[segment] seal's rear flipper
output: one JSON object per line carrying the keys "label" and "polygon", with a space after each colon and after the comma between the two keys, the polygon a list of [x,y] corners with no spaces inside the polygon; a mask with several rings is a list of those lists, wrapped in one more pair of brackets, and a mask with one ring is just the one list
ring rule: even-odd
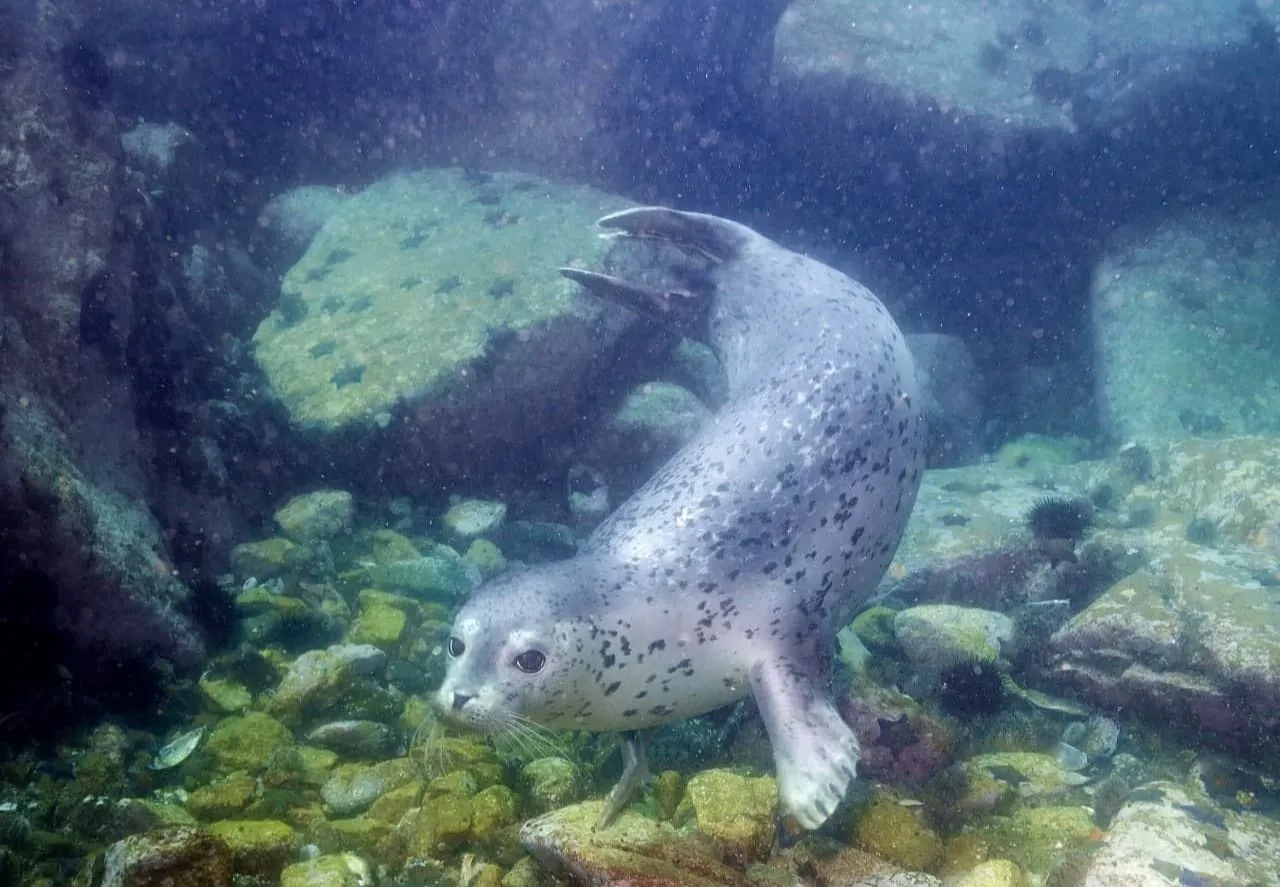
{"label": "seal's rear flipper", "polygon": [[631,283],[613,276],[571,267],[563,267],[558,270],[564,276],[575,281],[588,290],[638,313],[653,318],[686,331],[695,328],[707,308],[707,300],[690,291],[679,289],[657,289]]}
{"label": "seal's rear flipper", "polygon": [[601,227],[630,236],[663,239],[683,248],[695,250],[719,262],[727,261],[736,257],[752,232],[740,224],[712,215],[678,211],[663,207],[650,206],[628,209],[605,216],[597,221]]}
{"label": "seal's rear flipper", "polygon": [[750,672],[753,694],[773,747],[782,814],[792,816],[801,827],[811,830],[818,828],[836,811],[855,775],[860,752],[856,735],[840,716],[831,700],[821,688],[819,679],[802,659],[781,657],[760,663]]}
{"label": "seal's rear flipper", "polygon": [[648,774],[647,756],[645,747],[646,733],[637,731],[629,731],[619,735],[619,742],[623,758],[623,772],[618,782],[607,797],[605,806],[595,826],[597,830],[604,828],[611,824],[628,804]]}

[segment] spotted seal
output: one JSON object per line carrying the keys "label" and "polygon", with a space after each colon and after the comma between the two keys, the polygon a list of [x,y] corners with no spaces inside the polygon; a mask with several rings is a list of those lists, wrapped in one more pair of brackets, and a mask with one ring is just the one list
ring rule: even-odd
{"label": "spotted seal", "polygon": [[925,433],[912,361],[902,334],[881,302],[866,288],[832,268],[783,248],[746,226],[717,217],[646,206],[601,218],[600,226],[649,259],[634,276],[644,281],[654,269],[679,286],[659,286],[579,269],[561,270],[590,291],[702,331],[719,356],[728,379],[729,401],[700,432],[591,535],[574,558],[510,574],[480,589],[460,610],[447,643],[448,669],[435,701],[449,719],[494,732],[527,720],[552,728],[621,731],[624,742],[624,775],[610,796],[602,823],[620,811],[646,772],[642,732],[753,695],[773,746],[782,810],[804,828],[816,828],[834,812],[854,775],[860,751],[855,735],[838,714],[828,690],[834,634],[876,588],[898,546],[922,476]]}

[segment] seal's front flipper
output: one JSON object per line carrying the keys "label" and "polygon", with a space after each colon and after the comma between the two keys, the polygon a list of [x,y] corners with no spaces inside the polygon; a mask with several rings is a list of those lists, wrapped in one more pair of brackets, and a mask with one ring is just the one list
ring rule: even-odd
{"label": "seal's front flipper", "polygon": [[597,222],[601,227],[630,236],[655,238],[668,241],[682,248],[695,250],[719,262],[723,262],[737,257],[742,247],[756,233],[738,223],[712,215],[679,211],[663,207],[650,206],[628,209],[607,215]]}
{"label": "seal's front flipper", "polygon": [[786,656],[760,663],[751,672],[753,694],[769,735],[774,754],[782,814],[791,816],[804,828],[812,830],[822,825],[838,807],[855,775],[860,753],[857,739],[851,728],[845,723],[805,662]]}
{"label": "seal's front flipper", "polygon": [[647,755],[645,748],[645,734],[640,732],[626,732],[619,735],[619,742],[623,758],[623,773],[606,800],[606,805],[596,825],[597,830],[606,827],[617,818],[648,775]]}
{"label": "seal's front flipper", "polygon": [[707,300],[687,290],[651,288],[629,282],[613,276],[571,267],[563,267],[558,270],[564,276],[575,281],[591,292],[623,306],[640,314],[660,320],[664,323],[687,331],[695,328],[706,309]]}

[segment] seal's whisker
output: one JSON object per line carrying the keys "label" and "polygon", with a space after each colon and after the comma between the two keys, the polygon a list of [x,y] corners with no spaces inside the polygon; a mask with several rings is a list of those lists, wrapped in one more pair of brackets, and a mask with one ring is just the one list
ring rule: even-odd
{"label": "seal's whisker", "polygon": [[495,744],[507,745],[509,752],[526,761],[540,757],[557,756],[566,756],[565,750],[554,732],[547,728],[520,715],[510,714],[505,720],[502,730],[494,736]]}

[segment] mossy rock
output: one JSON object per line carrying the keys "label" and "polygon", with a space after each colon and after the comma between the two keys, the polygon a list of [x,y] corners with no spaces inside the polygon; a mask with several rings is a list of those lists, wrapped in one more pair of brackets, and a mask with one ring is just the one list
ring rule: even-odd
{"label": "mossy rock", "polygon": [[203,750],[215,760],[219,769],[230,772],[240,770],[258,772],[265,769],[273,754],[293,743],[293,734],[284,724],[267,714],[258,712],[250,712],[242,716],[227,718],[218,723],[211,733]]}
{"label": "mossy rock", "polygon": [[282,822],[271,820],[233,820],[213,823],[207,827],[209,831],[228,845],[232,852],[234,871],[239,875],[261,878],[274,882],[279,876],[287,863],[296,856],[298,842],[297,835],[291,827]]}
{"label": "mossy rock", "polygon": [[472,836],[473,807],[471,797],[457,792],[436,794],[423,804],[414,820],[407,841],[410,855],[434,856],[455,851],[464,845]]}
{"label": "mossy rock", "polygon": [[362,607],[360,614],[347,634],[345,642],[355,644],[369,644],[387,651],[394,651],[399,645],[404,635],[409,619],[403,610],[383,604],[373,604]]}
{"label": "mossy rock", "polygon": [[522,769],[522,780],[529,800],[536,811],[545,812],[559,807],[578,799],[581,792],[582,782],[577,766],[571,761],[561,756],[548,756],[531,761]]}
{"label": "mossy rock", "polygon": [[198,788],[189,795],[185,807],[194,817],[204,820],[220,820],[232,817],[248,808],[254,801],[257,795],[257,779],[245,772],[238,772],[229,775],[223,779]]}
{"label": "mossy rock", "polygon": [[912,809],[902,806],[892,798],[881,796],[873,801],[859,820],[856,830],[856,842],[868,851],[910,871],[928,871],[937,863],[942,855],[943,845],[937,834],[924,825]]}
{"label": "mossy rock", "polygon": [[878,655],[888,655],[898,652],[894,622],[897,612],[880,604],[861,611],[851,623],[852,630],[867,649]]}
{"label": "mossy rock", "polygon": [[510,789],[503,785],[494,785],[478,793],[472,800],[471,840],[483,843],[495,839],[501,831],[517,823],[517,801]]}
{"label": "mossy rock", "polygon": [[713,838],[723,846],[731,861],[743,868],[766,857],[774,841],[778,805],[777,784],[773,777],[748,777],[723,769],[700,772],[691,777],[685,791],[685,802],[692,807],[699,831]]}
{"label": "mossy rock", "polygon": [[252,705],[253,696],[243,683],[227,678],[213,677],[207,674],[200,677],[199,686],[202,697],[208,707],[219,714],[230,714],[245,711]]}
{"label": "mossy rock", "polygon": [[268,539],[243,543],[234,547],[230,554],[231,568],[240,579],[254,578],[261,580],[271,579],[302,568],[308,565],[312,557],[311,551],[281,536]]}
{"label": "mossy rock", "polygon": [[399,822],[410,810],[419,805],[425,786],[423,780],[415,780],[386,792],[373,803],[366,815],[369,819],[393,825]]}
{"label": "mossy rock", "polygon": [[955,887],[1031,887],[1026,876],[1016,864],[1006,859],[998,859],[980,863],[961,878]]}
{"label": "mossy rock", "polygon": [[318,823],[309,832],[308,836],[324,853],[351,852],[367,858],[378,859],[385,857],[393,842],[393,824],[360,816],[351,818],[329,820]]}
{"label": "mossy rock", "polygon": [[117,880],[112,882],[132,887],[220,887],[231,884],[233,872],[232,852],[225,842],[205,830],[186,827],[173,827],[127,837],[110,846],[105,852],[103,865]]}
{"label": "mossy rock", "polygon": [[497,532],[505,519],[507,512],[507,505],[501,502],[473,499],[465,499],[451,506],[442,518],[442,523],[446,530],[458,540],[470,540]]}
{"label": "mossy rock", "polygon": [[1028,434],[1004,444],[996,453],[996,460],[1001,466],[1033,470],[1039,468],[1072,464],[1086,459],[1088,452],[1088,442],[1078,437],[1070,436],[1058,438],[1035,434]]}
{"label": "mossy rock", "polygon": [[484,578],[491,578],[506,569],[506,560],[500,548],[494,543],[487,539],[475,539],[469,545],[464,554],[465,559],[476,566]]}
{"label": "mossy rock", "polygon": [[421,554],[417,547],[406,537],[401,534],[389,529],[378,529],[371,534],[372,558],[376,564],[387,564],[399,561],[416,560]]}
{"label": "mossy rock", "polygon": [[[565,413],[567,379],[581,379],[627,323],[597,324],[609,307],[582,295],[579,287],[556,273],[561,264],[594,267],[609,247],[593,236],[595,219],[627,204],[622,199],[586,188],[562,187],[524,174],[493,173],[480,183],[461,169],[434,169],[393,174],[351,197],[330,217],[299,261],[283,277],[279,302],[253,335],[255,357],[294,424],[335,440],[377,441],[391,458],[376,461],[386,476],[412,478],[439,458],[468,459],[482,446],[501,454],[501,439],[526,433],[532,441],[547,428],[537,420]],[[474,379],[491,373],[514,382],[500,386],[504,416],[500,434],[489,433],[476,422],[476,404],[496,395]],[[471,433],[441,433],[457,427]]]}
{"label": "mossy rock", "polygon": [[977,829],[978,834],[1002,857],[1014,862],[1027,872],[1043,877],[1055,869],[1062,860],[1094,838],[1097,831],[1088,811],[1079,806],[1061,807],[1021,807],[1008,817],[993,819]]}
{"label": "mossy rock", "polygon": [[369,884],[367,865],[348,854],[331,854],[289,865],[282,872],[280,878],[280,887],[365,887]]}
{"label": "mossy rock", "polygon": [[319,490],[294,497],[274,514],[275,521],[289,539],[304,544],[330,539],[350,531],[354,517],[354,500],[349,492],[337,490]]}

